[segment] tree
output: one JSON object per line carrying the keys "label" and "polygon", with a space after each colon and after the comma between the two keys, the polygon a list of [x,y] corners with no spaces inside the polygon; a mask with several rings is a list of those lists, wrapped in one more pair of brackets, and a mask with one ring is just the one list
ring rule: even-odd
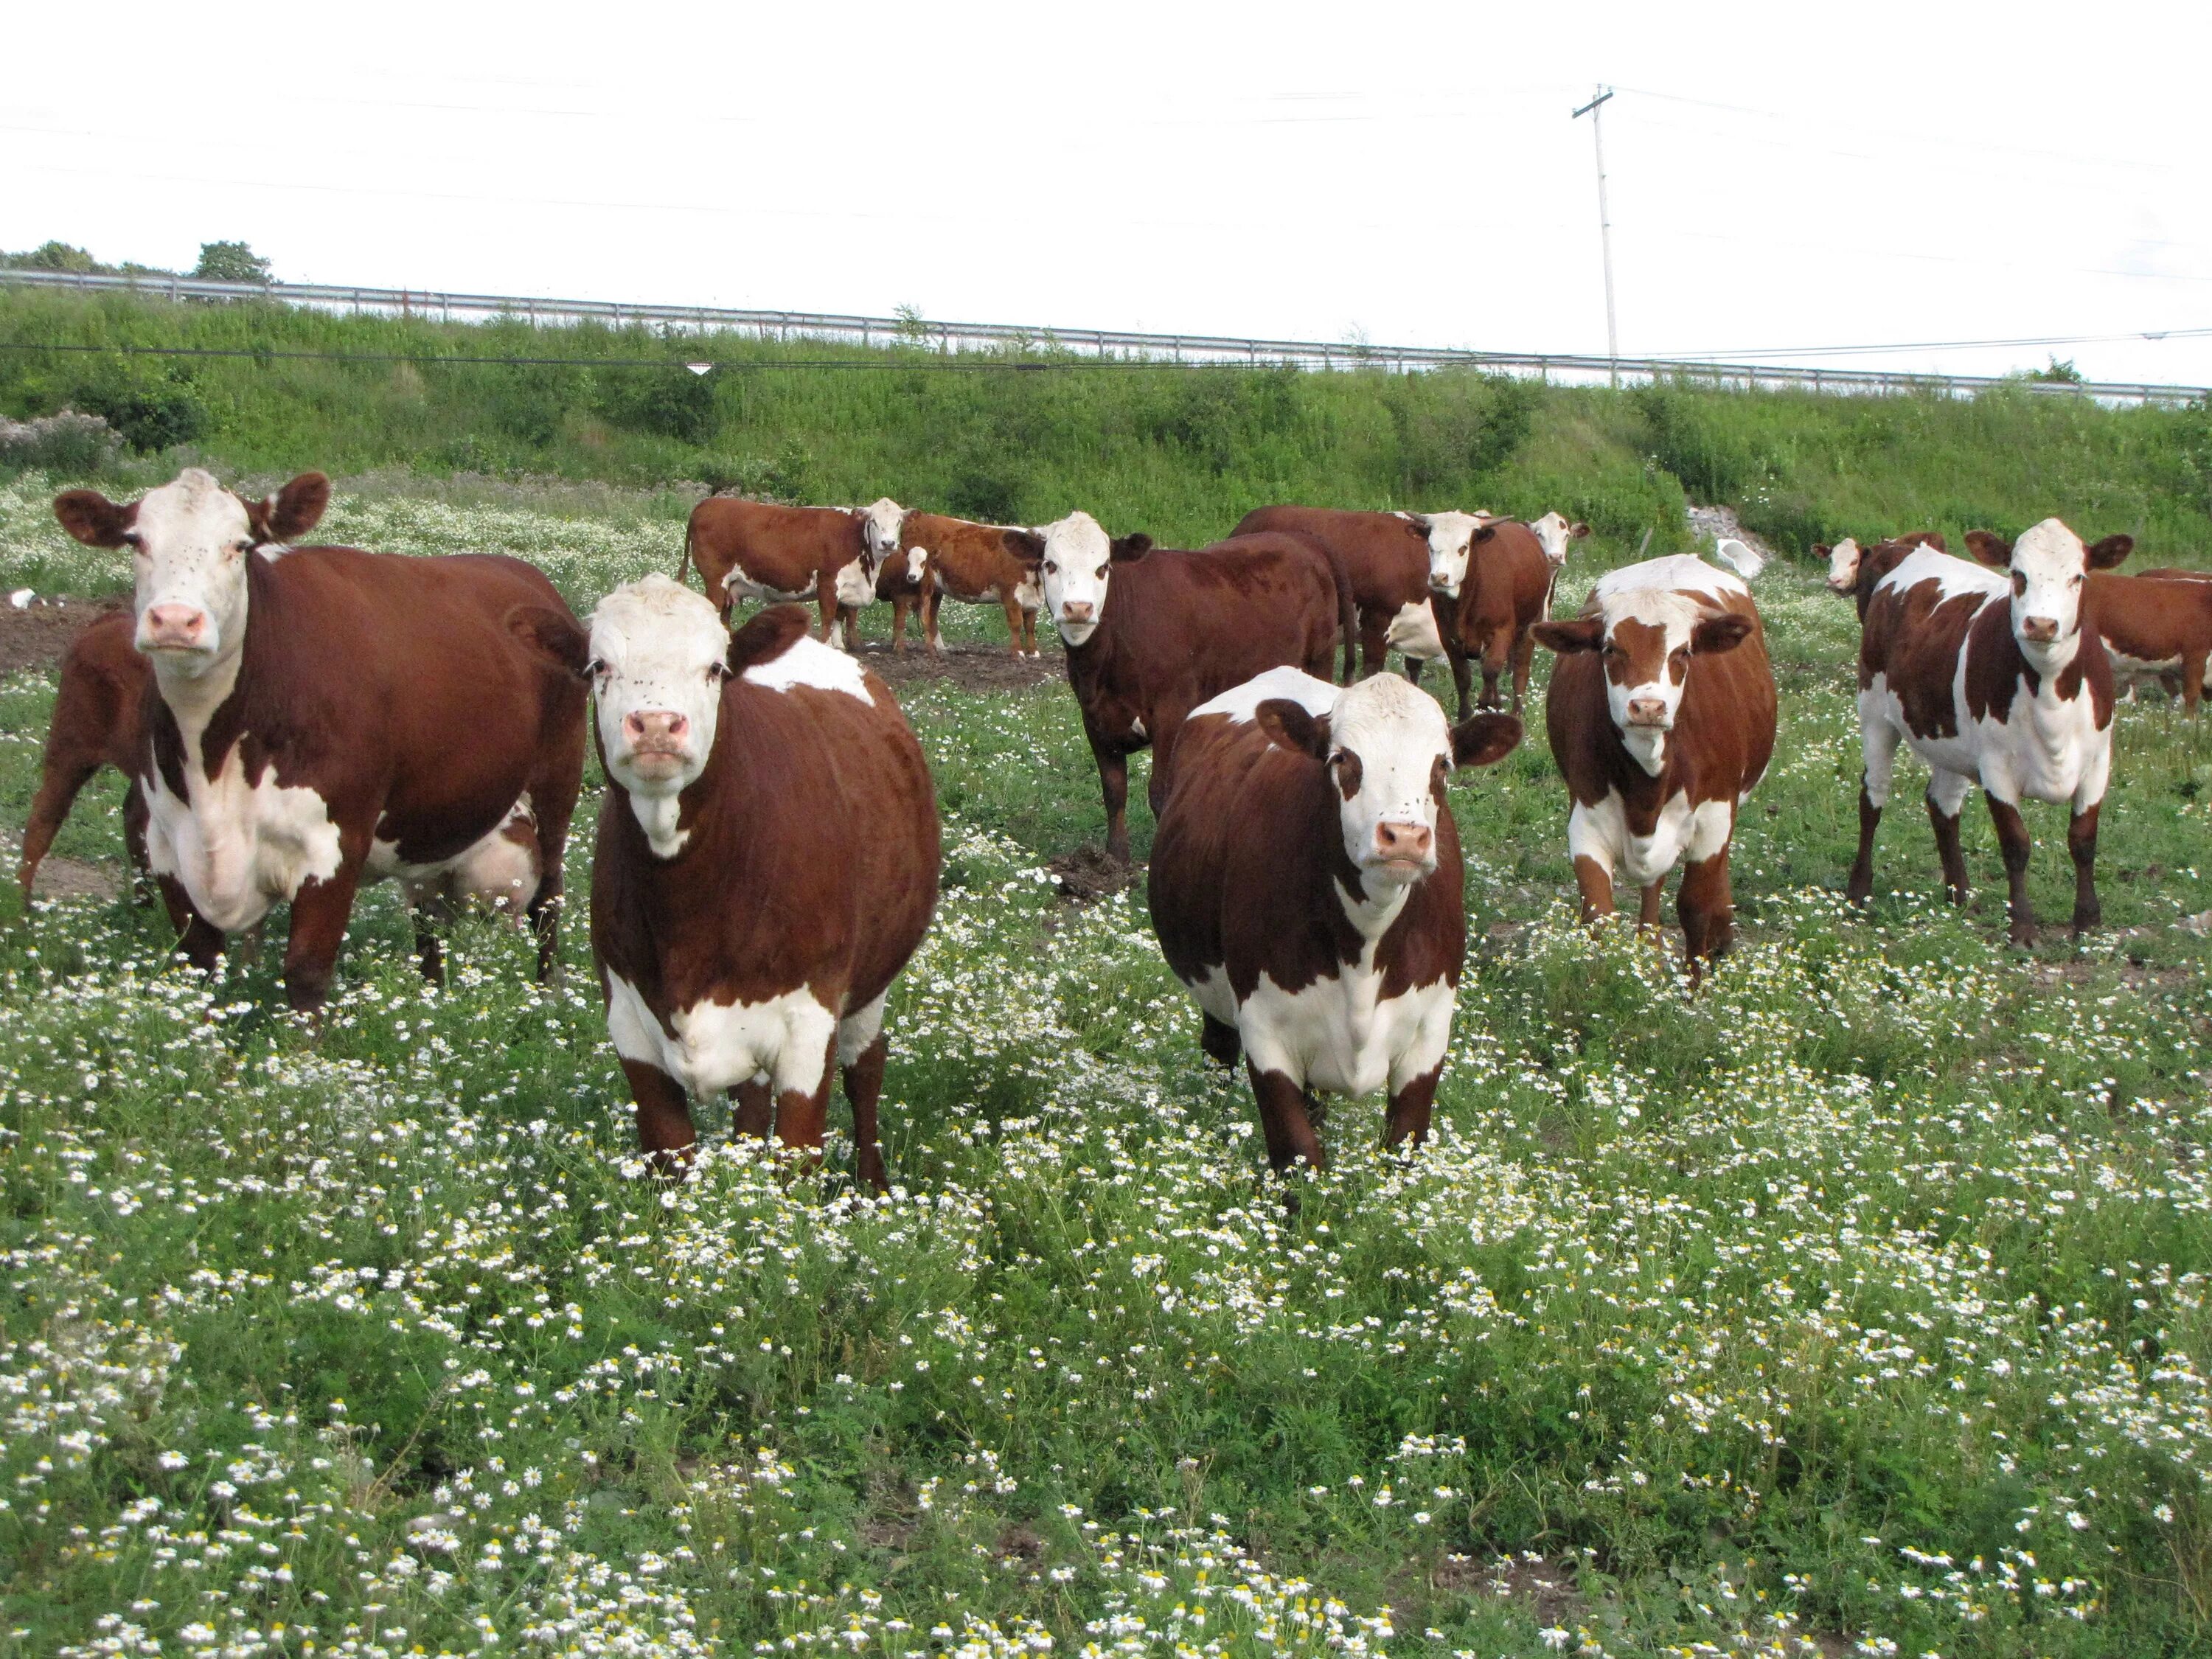
{"label": "tree", "polygon": [[270,260],[255,254],[246,242],[218,240],[202,244],[198,264],[191,274],[195,279],[263,284],[271,282]]}
{"label": "tree", "polygon": [[97,273],[107,270],[87,250],[58,240],[50,240],[34,250],[0,256],[0,262],[16,269],[82,273]]}

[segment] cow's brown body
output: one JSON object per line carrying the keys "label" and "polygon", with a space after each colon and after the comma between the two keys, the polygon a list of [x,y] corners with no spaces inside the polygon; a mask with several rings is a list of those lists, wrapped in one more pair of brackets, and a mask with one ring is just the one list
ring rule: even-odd
{"label": "cow's brown body", "polygon": [[123,806],[125,841],[135,878],[146,871],[145,805],[136,776],[146,740],[143,704],[153,678],[149,665],[131,642],[137,618],[124,608],[96,617],[71,643],[61,663],[58,695],[42,757],[41,782],[26,823],[19,878],[25,911],[28,910],[35,874],[80,791],[104,763],[131,780]]}
{"label": "cow's brown body", "polygon": [[1272,532],[1227,540],[1193,552],[1152,549],[1133,559],[1115,557],[1111,586],[1095,633],[1066,652],[1069,676],[1101,777],[1111,854],[1128,858],[1127,762],[1128,755],[1150,746],[1154,753],[1149,799],[1156,817],[1165,797],[1173,744],[1191,708],[1271,667],[1289,665],[1328,679],[1350,599],[1335,562],[1308,538]]}
{"label": "cow's brown body", "polygon": [[2100,637],[2111,656],[2117,684],[2125,684],[2130,695],[2136,680],[2157,678],[2179,694],[2188,710],[2195,711],[2203,694],[2208,653],[2212,653],[2212,580],[2189,574],[2150,571],[2131,575],[2096,570],[2087,577],[2088,594]]}
{"label": "cow's brown body", "polygon": [[842,624],[845,647],[851,651],[856,643],[857,608],[839,599],[839,572],[859,561],[865,569],[866,548],[863,515],[841,508],[784,506],[714,495],[696,504],[687,522],[684,557],[677,574],[681,581],[686,564],[697,566],[708,595],[727,617],[740,599],[772,603],[811,600],[818,606],[821,638],[829,640],[834,624]]}
{"label": "cow's brown body", "polygon": [[938,621],[939,608],[945,597],[975,605],[997,604],[1006,617],[1012,654],[1038,656],[1035,619],[1042,601],[1036,560],[1021,556],[1009,544],[1006,528],[915,510],[904,515],[898,549],[902,556],[918,550],[926,555],[927,580],[922,599],[925,635],[931,651],[943,651]]}
{"label": "cow's brown body", "polygon": [[1472,663],[1480,661],[1484,683],[1480,707],[1498,708],[1499,681],[1510,665],[1512,674],[1512,711],[1522,710],[1530,677],[1535,641],[1530,630],[1547,616],[1559,568],[1547,556],[1540,541],[1525,522],[1500,519],[1483,525],[1473,536],[1468,574],[1456,601],[1438,599],[1438,611],[1447,613],[1442,632],[1457,696],[1458,718],[1467,718]]}
{"label": "cow's brown body", "polygon": [[[1309,536],[1326,548],[1343,566],[1356,607],[1360,673],[1370,674],[1383,669],[1395,623],[1431,604],[1429,544],[1425,531],[1401,514],[1278,505],[1260,507],[1246,514],[1232,532],[1237,536],[1281,531]],[[1422,658],[1407,659],[1416,679]]]}
{"label": "cow's brown body", "polygon": [[876,599],[890,604],[893,609],[892,653],[902,653],[908,620],[922,610],[931,590],[931,578],[926,556],[908,556],[902,548],[879,563],[873,585]]}

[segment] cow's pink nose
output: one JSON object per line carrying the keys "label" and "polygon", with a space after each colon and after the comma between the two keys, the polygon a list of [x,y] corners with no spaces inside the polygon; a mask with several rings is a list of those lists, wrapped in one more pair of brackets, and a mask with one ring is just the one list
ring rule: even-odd
{"label": "cow's pink nose", "polygon": [[167,604],[150,607],[144,617],[149,641],[155,646],[191,646],[199,643],[206,629],[207,617],[202,610],[186,605]]}
{"label": "cow's pink nose", "polygon": [[1092,620],[1095,615],[1095,603],[1088,601],[1066,601],[1061,605],[1061,616],[1063,620],[1072,623],[1082,623]]}
{"label": "cow's pink nose", "polygon": [[1668,713],[1663,699],[1645,697],[1631,699],[1626,706],[1630,720],[1632,725],[1650,726],[1663,724]]}
{"label": "cow's pink nose", "polygon": [[1377,854],[1386,860],[1422,860],[1429,856],[1433,837],[1432,832],[1426,825],[1385,821],[1376,824],[1375,838]]}
{"label": "cow's pink nose", "polygon": [[2058,635],[2057,622],[2053,618],[2027,615],[2021,622],[2021,633],[2026,639],[2039,642],[2055,641]]}
{"label": "cow's pink nose", "polygon": [[685,715],[672,710],[633,710],[624,716],[623,730],[634,745],[653,746],[672,744],[684,738],[688,732],[689,721]]}

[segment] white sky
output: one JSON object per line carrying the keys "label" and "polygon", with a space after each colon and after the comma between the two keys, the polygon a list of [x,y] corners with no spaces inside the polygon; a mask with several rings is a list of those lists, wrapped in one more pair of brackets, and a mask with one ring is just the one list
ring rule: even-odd
{"label": "white sky", "polygon": [[[994,3],[452,6],[441,11],[118,0],[98,7],[25,5],[8,26],[18,65],[0,97],[0,247],[62,238],[115,259],[190,268],[203,239],[246,239],[289,280],[880,313],[907,302],[939,319],[1599,353],[1605,341],[1590,122],[1568,119],[1599,80],[1621,88],[1605,112],[1622,353],[1767,356],[1777,348],[2212,329],[2212,144],[2202,78],[2212,57],[2212,4],[2195,3],[1621,4]],[[2212,384],[2212,337],[2057,346],[2091,377]],[[1994,373],[2043,363],[2045,347],[1782,359]]]}

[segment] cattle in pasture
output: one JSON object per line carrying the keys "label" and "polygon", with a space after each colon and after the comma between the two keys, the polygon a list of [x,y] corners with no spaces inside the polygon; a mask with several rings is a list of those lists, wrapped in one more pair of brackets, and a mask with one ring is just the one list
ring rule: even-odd
{"label": "cattle in pasture", "polygon": [[929,649],[940,654],[944,649],[939,629],[938,611],[946,596],[967,604],[999,605],[1006,617],[1013,656],[1040,657],[1036,635],[1036,617],[1043,602],[1037,562],[1028,533],[1008,526],[981,524],[933,513],[913,511],[907,514],[897,541],[900,556],[925,562],[928,579],[922,601],[924,632]]}
{"label": "cattle in pasture", "polygon": [[908,619],[921,617],[931,586],[927,556],[921,550],[895,547],[877,566],[872,597],[892,606],[892,636],[890,648],[894,654],[903,653]]}
{"label": "cattle in pasture", "polygon": [[1926,802],[1951,900],[1964,904],[1968,890],[1958,819],[1968,789],[1978,781],[1989,803],[2009,881],[2009,938],[2027,945],[2035,933],[2026,878],[2032,846],[2019,804],[2027,799],[2069,804],[2069,842],[2077,878],[2073,926],[2078,934],[2100,920],[2094,872],[2099,811],[2110,772],[2114,690],[2111,663],[2098,634],[2089,575],[2118,564],[2133,547],[2130,537],[2112,536],[2089,546],[2057,518],[2038,523],[2012,544],[1983,530],[1967,535],[1977,564],[1922,545],[1880,576],[1863,607],[1858,702],[1864,757],[1858,852],[1845,890],[1854,903],[1871,896],[1873,847],[1900,741],[1930,766]]}
{"label": "cattle in pasture", "polygon": [[844,649],[855,649],[857,612],[872,599],[879,561],[896,544],[901,509],[886,497],[864,508],[793,507],[713,495],[696,505],[690,516],[677,580],[692,565],[726,621],[736,604],[745,599],[769,604],[811,600],[819,610],[821,636],[826,642],[841,628]]}
{"label": "cattle in pasture", "polygon": [[1090,514],[1079,511],[1034,532],[1009,533],[1024,555],[1038,562],[1044,604],[1066,648],[1068,672],[1101,778],[1111,856],[1128,860],[1127,757],[1149,745],[1154,753],[1149,799],[1156,818],[1164,795],[1173,744],[1191,708],[1270,667],[1290,665],[1327,678],[1340,636],[1344,640],[1344,672],[1352,672],[1353,605],[1342,567],[1310,538],[1281,532],[1237,538],[1194,551],[1155,550],[1147,535],[1111,538]]}
{"label": "cattle in pasture", "polygon": [[1488,765],[1512,750],[1522,734],[1519,719],[1486,712],[1455,729],[1434,699],[1397,676],[1374,676],[1342,688],[1291,667],[1275,667],[1195,707],[1182,732],[1150,866],[1148,903],[1166,961],[1200,1006],[1205,1052],[1226,1065],[1243,1055],[1272,1167],[1326,1163],[1311,1118],[1316,1091],[1358,1096],[1388,1088],[1387,1143],[1424,1140],[1448,1042],[1466,939],[1462,854],[1444,783],[1454,767]]}
{"label": "cattle in pasture", "polygon": [[1446,654],[1431,594],[1431,531],[1406,514],[1391,512],[1366,512],[1282,505],[1259,507],[1246,514],[1233,532],[1237,537],[1276,531],[1306,535],[1321,544],[1343,564],[1356,605],[1360,673],[1372,674],[1383,669],[1389,650],[1400,650],[1416,681],[1422,665]]}
{"label": "cattle in pasture", "polygon": [[2202,697],[2208,653],[2212,653],[2212,581],[2191,574],[2166,575],[2154,570],[2132,574],[2094,570],[2087,579],[2087,599],[2112,665],[2115,684],[2131,699],[2139,683],[2156,680],[2194,713]]}
{"label": "cattle in pasture", "polygon": [[596,697],[596,734],[607,787],[598,827],[592,890],[592,945],[612,1041],[634,1098],[641,1150],[665,1171],[687,1167],[696,1140],[688,1097],[731,1091],[737,1130],[819,1154],[835,1067],[853,1109],[860,1176],[880,1190],[887,1184],[876,1120],[887,1048],[882,1024],[888,990],[926,933],[939,886],[939,828],[930,775],[915,737],[884,684],[853,659],[810,638],[804,611],[771,607],[729,635],[707,600],[657,574],[610,592],[585,628],[551,608],[518,611],[512,627]]}
{"label": "cattle in pasture", "polygon": [[123,807],[124,837],[134,878],[147,871],[145,800],[137,778],[146,740],[143,702],[153,677],[150,664],[133,644],[137,619],[131,610],[118,609],[98,617],[71,642],[61,662],[57,697],[42,756],[40,783],[26,823],[18,873],[24,912],[28,914],[36,872],[81,790],[103,764],[113,767],[131,781]]}
{"label": "cattle in pasture", "polygon": [[1557,511],[1548,511],[1538,519],[1528,521],[1528,527],[1542,545],[1546,556],[1556,568],[1563,568],[1569,556],[1572,541],[1588,538],[1590,529],[1587,523],[1569,520]]}
{"label": "cattle in pasture", "polygon": [[143,702],[148,736],[134,773],[147,804],[147,856],[191,962],[212,969],[227,934],[252,927],[278,901],[292,905],[283,975],[291,1006],[312,1012],[325,1000],[357,887],[365,879],[397,878],[415,909],[425,974],[441,975],[440,946],[424,910],[469,896],[527,912],[537,933],[541,978],[556,966],[562,852],[580,782],[584,742],[582,687],[521,648],[503,620],[515,605],[563,606],[544,574],[520,560],[488,555],[416,559],[341,547],[289,548],[319,521],[330,492],[323,474],[302,474],[267,501],[248,504],[196,468],[120,506],[89,489],[58,495],[56,514],[70,534],[94,547],[130,550],[135,570],[134,645],[152,664],[152,692]]}
{"label": "cattle in pasture", "polygon": [[1457,597],[1468,573],[1474,535],[1494,516],[1481,511],[1469,513],[1455,510],[1427,514],[1407,513],[1397,514],[1415,527],[1427,547],[1430,562],[1429,587],[1449,598]]}
{"label": "cattle in pasture", "polygon": [[1454,682],[1460,719],[1467,717],[1472,663],[1480,661],[1483,677],[1482,708],[1497,708],[1500,679],[1510,665],[1513,678],[1512,709],[1517,714],[1524,704],[1535,643],[1531,629],[1547,616],[1560,565],[1551,557],[1549,547],[1531,526],[1516,520],[1490,519],[1472,532],[1468,568],[1456,597],[1436,601],[1443,623],[1443,641]]}
{"label": "cattle in pasture", "polygon": [[1863,546],[1854,538],[1846,537],[1832,547],[1816,543],[1811,550],[1814,557],[1827,563],[1826,585],[1836,594],[1853,598],[1863,623],[1875,586],[1901,561],[1923,545],[1946,553],[1948,546],[1941,532],[1920,530]]}
{"label": "cattle in pasture", "polygon": [[1763,562],[1741,543],[1726,539],[1717,550],[1741,575],[1692,556],[1671,556],[1626,567],[1601,577],[1579,616],[1536,624],[1535,640],[1559,654],[1546,701],[1549,743],[1571,796],[1567,839],[1586,919],[1612,913],[1616,869],[1641,890],[1640,921],[1648,927],[1658,923],[1664,880],[1679,865],[1683,872],[1676,903],[1692,966],[1726,951],[1733,933],[1729,859],[1738,808],[1763,775],[1774,749],[1778,698],[1759,612],[1744,577],[1756,574]]}

